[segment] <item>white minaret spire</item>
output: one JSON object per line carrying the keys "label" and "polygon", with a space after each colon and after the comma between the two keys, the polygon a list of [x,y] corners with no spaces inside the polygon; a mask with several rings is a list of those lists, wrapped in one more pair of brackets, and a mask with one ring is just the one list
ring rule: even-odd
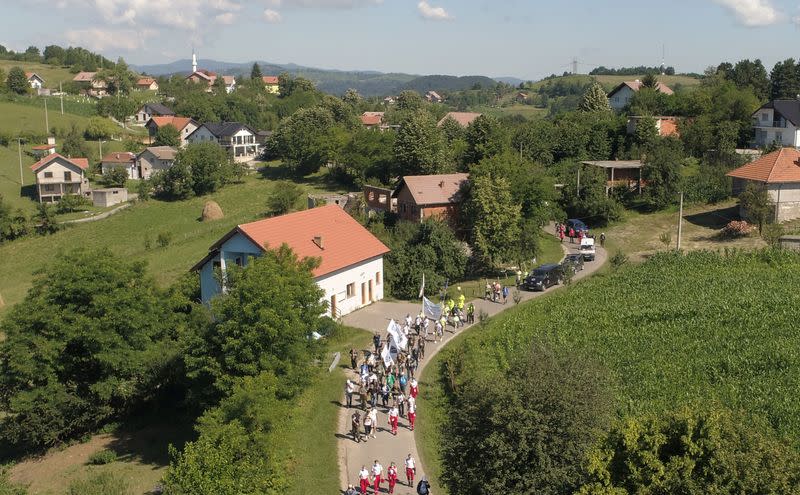
{"label": "white minaret spire", "polygon": [[197,72],[197,59],[195,51],[193,46],[192,53],[192,73]]}

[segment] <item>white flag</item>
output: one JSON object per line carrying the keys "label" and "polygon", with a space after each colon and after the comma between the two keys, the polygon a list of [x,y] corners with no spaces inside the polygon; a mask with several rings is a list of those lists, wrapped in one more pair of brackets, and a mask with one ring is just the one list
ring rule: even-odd
{"label": "white flag", "polygon": [[385,365],[387,368],[391,366],[394,362],[392,355],[390,351],[388,343],[387,344],[383,346],[383,348],[381,352],[381,356],[383,360]]}
{"label": "white flag", "polygon": [[418,297],[421,298],[425,297],[424,296],[425,282],[425,276],[424,272],[423,272],[421,285]]}
{"label": "white flag", "polygon": [[436,320],[440,320],[442,312],[441,306],[428,299],[425,297],[423,297],[423,308],[425,316],[431,319]]}
{"label": "white flag", "polygon": [[387,331],[391,336],[396,346],[401,349],[405,349],[407,344],[407,338],[404,334],[401,327],[392,319],[388,326]]}

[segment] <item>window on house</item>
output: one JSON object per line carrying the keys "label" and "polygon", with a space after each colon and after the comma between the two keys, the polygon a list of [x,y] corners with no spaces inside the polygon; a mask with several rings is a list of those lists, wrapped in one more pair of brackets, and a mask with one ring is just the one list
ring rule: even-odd
{"label": "window on house", "polygon": [[47,192],[53,192],[54,190],[54,186],[50,184],[44,186],[44,191]]}
{"label": "window on house", "polygon": [[376,272],[375,277],[376,285],[380,285],[381,283],[381,272]]}
{"label": "window on house", "polygon": [[243,258],[240,256],[239,256],[235,258],[235,264],[240,267],[243,266]]}
{"label": "window on house", "polygon": [[761,120],[764,121],[768,121],[768,113],[762,113],[761,116]]}
{"label": "window on house", "polygon": [[355,283],[351,283],[346,285],[346,296],[347,298],[354,297],[355,295]]}
{"label": "window on house", "polygon": [[52,178],[53,176],[53,172],[44,172],[44,178]]}
{"label": "window on house", "polygon": [[782,132],[776,132],[775,137],[775,141],[779,143],[782,143]]}
{"label": "window on house", "polygon": [[66,181],[70,181],[72,180],[71,176],[71,172],[69,171],[65,171],[64,174],[64,180]]}

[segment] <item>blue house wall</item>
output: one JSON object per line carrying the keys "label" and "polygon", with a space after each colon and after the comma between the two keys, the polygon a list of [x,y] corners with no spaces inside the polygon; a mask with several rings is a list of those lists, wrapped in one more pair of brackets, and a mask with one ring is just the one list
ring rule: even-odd
{"label": "blue house wall", "polygon": [[215,275],[215,266],[220,266],[220,261],[221,255],[224,256],[226,266],[241,264],[243,267],[247,265],[249,257],[254,256],[260,256],[264,251],[239,231],[220,246],[218,254],[207,261],[199,270],[200,276],[201,299],[203,303],[207,303],[215,296],[221,292],[221,287]]}

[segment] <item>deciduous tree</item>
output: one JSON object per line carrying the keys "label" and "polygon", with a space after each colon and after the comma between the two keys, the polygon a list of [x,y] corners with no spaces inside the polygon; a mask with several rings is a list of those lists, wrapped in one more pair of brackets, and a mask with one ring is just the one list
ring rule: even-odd
{"label": "deciduous tree", "polygon": [[7,89],[12,92],[18,94],[25,94],[30,90],[30,86],[27,80],[24,70],[18,66],[14,66],[9,70],[6,82]]}
{"label": "deciduous tree", "polygon": [[764,188],[750,182],[739,196],[739,202],[740,206],[746,213],[749,218],[758,225],[759,232],[761,234],[764,224],[773,219],[775,214],[775,205],[768,191]]}
{"label": "deciduous tree", "polygon": [[521,205],[515,202],[511,193],[511,187],[507,179],[489,174],[472,178],[466,191],[467,199],[464,206],[465,215],[471,227],[471,240],[473,248],[484,266],[494,268],[505,262],[515,262],[515,248],[520,233]]}
{"label": "deciduous tree", "polygon": [[181,143],[180,140],[180,132],[176,127],[170,124],[159,127],[156,133],[154,142],[154,146],[170,146],[175,148],[179,148]]}
{"label": "deciduous tree", "polygon": [[402,175],[425,174],[433,174],[443,172],[445,161],[445,152],[444,143],[441,132],[432,116],[426,112],[421,110],[414,113],[402,123],[395,142],[394,149],[395,159]]}

